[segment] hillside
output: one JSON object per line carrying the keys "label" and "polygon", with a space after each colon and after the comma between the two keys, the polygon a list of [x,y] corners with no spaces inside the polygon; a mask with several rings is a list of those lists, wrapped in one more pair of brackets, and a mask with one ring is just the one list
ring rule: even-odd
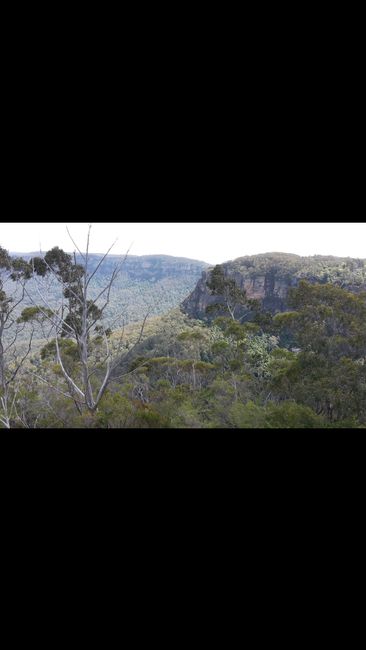
{"label": "hillside", "polygon": [[[258,299],[264,309],[273,313],[284,311],[288,308],[287,301],[287,295],[289,288],[296,286],[301,279],[314,283],[324,284],[329,283],[339,286],[353,292],[358,292],[366,289],[366,260],[328,256],[315,256],[303,257],[292,254],[275,252],[241,257],[221,265],[226,277],[234,279],[239,287],[246,290],[248,298]],[[221,300],[213,296],[207,286],[209,280],[212,267],[203,270],[202,275],[193,291],[182,303],[182,308],[185,313],[195,318],[207,319],[206,307]]]}
{"label": "hillside", "polygon": [[[277,253],[268,254],[244,257],[210,268],[205,263],[165,256],[149,256],[127,260],[112,294],[111,308],[124,316],[124,329],[117,321],[112,332],[102,332],[98,310],[89,316],[82,300],[82,291],[75,283],[75,272],[81,271],[62,257],[57,260],[59,275],[66,283],[66,293],[76,291],[61,322],[56,324],[60,337],[46,342],[36,335],[30,344],[16,341],[17,325],[10,323],[9,332],[0,329],[0,428],[88,428],[241,428],[366,428],[366,291],[365,260],[324,256],[308,257]],[[37,295],[35,278],[30,288],[36,302],[44,295],[47,303],[60,307],[61,291],[53,276],[38,276],[42,291]],[[108,259],[94,283],[92,294],[96,295],[107,283],[117,258]],[[207,316],[206,307],[224,296],[228,317],[215,320]],[[236,310],[237,305],[246,310],[247,298],[238,287],[245,288],[248,298],[256,298],[267,313],[261,311],[258,304],[250,303],[252,322],[247,323]],[[10,313],[11,298],[3,291],[0,300],[4,325]],[[187,286],[194,290],[183,301],[185,311],[177,305],[176,298]],[[38,313],[31,308],[23,316],[25,329]],[[149,306],[150,314],[142,333],[141,320]],[[97,267],[102,256],[92,256],[92,270]],[[4,276],[18,264],[8,262]],[[208,281],[219,296],[210,295]],[[13,343],[4,339],[15,331]],[[49,325],[46,318],[43,323],[45,332]],[[42,317],[37,325],[42,329]]]}
{"label": "hillside", "polygon": [[[184,258],[165,255],[150,255],[146,256],[128,256],[123,263],[122,271],[114,283],[109,306],[106,312],[107,321],[112,322],[119,314],[123,313],[124,323],[130,323],[140,321],[149,310],[151,317],[162,314],[177,306],[193,289],[203,270],[209,266],[206,262]],[[96,298],[102,288],[106,285],[116,264],[120,262],[121,256],[109,255],[103,262],[91,283],[90,290],[90,298]],[[59,304],[61,294],[56,282],[47,287],[47,300],[53,305]],[[29,281],[27,288],[30,295],[36,303],[40,303],[35,282]],[[103,256],[99,254],[90,254],[90,273],[94,270]],[[11,252],[12,257],[22,257],[27,260],[36,256],[40,256],[40,252],[19,253]],[[33,304],[31,300],[27,298],[22,306]],[[77,262],[81,261],[80,255],[77,255]]]}

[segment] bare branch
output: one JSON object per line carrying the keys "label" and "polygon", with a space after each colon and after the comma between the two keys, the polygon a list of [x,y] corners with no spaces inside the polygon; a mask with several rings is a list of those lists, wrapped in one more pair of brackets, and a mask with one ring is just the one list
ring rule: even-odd
{"label": "bare branch", "polygon": [[[25,326],[25,322],[22,328],[16,328],[16,331],[13,339],[12,340],[3,351],[3,354],[6,354],[13,346],[16,342],[19,335],[23,330]],[[6,329],[8,328],[4,328],[4,330]]]}
{"label": "bare branch", "polygon": [[[85,266],[84,286],[84,292],[86,292],[87,286],[86,282],[87,280],[88,265],[89,257],[89,248],[90,238],[91,226],[90,224],[88,228],[87,243],[86,247]],[[87,293],[85,293],[84,298],[86,294]]]}
{"label": "bare branch", "polygon": [[[34,305],[38,307],[42,315],[46,318],[51,322],[53,327],[57,328],[57,323],[45,312],[44,312],[40,306],[36,304],[31,295],[26,291],[26,293]],[[60,319],[59,314],[58,316],[58,311],[53,308],[45,299],[42,295],[37,289],[38,293],[48,309],[52,312],[53,317]],[[67,324],[63,318],[61,318],[62,322],[61,330],[63,327],[67,327],[71,333],[71,334],[75,335],[75,332],[73,328]]]}
{"label": "bare branch", "polygon": [[55,338],[57,354],[57,359],[62,371],[67,383],[69,387],[70,392],[72,392],[71,388],[72,389],[80,396],[84,399],[85,397],[84,393],[82,392],[69,375],[65,369],[61,358],[58,342],[58,337],[56,332],[56,336]]}
{"label": "bare branch", "polygon": [[110,251],[118,240],[119,239],[116,239],[105,254],[103,256],[90,276],[87,281],[87,287],[94,276],[97,272],[103,262],[109,253]]}
{"label": "bare branch", "polygon": [[10,315],[23,300],[24,298],[25,289],[25,285],[24,283],[20,286],[22,286],[22,294],[19,300],[9,309],[8,314]]}
{"label": "bare branch", "polygon": [[15,378],[19,370],[28,356],[31,350],[31,346],[34,332],[34,329],[32,329],[31,335],[30,337],[28,349],[26,353],[21,360],[10,378],[5,382],[8,386]]}
{"label": "bare branch", "polygon": [[72,237],[67,226],[66,225],[66,229],[69,236],[72,242],[80,254],[84,261],[85,261],[85,257],[83,253],[82,253]]}
{"label": "bare branch", "polygon": [[105,331],[103,330],[107,352],[107,367],[104,379],[99,391],[97,397],[96,403],[98,404],[100,400],[103,395],[109,381],[111,372],[111,366],[109,356],[109,347],[108,338],[106,335]]}
{"label": "bare branch", "polygon": [[11,419],[13,411],[14,407],[16,413],[16,409],[15,402],[16,398],[19,391],[19,386],[15,388],[15,389],[11,406],[9,415],[9,419]]}

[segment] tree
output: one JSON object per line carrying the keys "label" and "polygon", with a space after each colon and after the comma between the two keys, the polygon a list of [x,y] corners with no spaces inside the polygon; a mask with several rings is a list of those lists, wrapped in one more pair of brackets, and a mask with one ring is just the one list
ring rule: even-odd
{"label": "tree", "polygon": [[27,324],[16,318],[17,309],[24,299],[26,281],[31,277],[30,268],[26,261],[21,258],[11,258],[6,250],[0,246],[0,423],[6,428],[10,428],[12,420],[18,419],[16,404],[19,390],[18,374],[30,352],[34,330],[33,326],[31,329],[25,354],[19,355],[17,348],[17,343],[19,336]]}
{"label": "tree", "polygon": [[294,334],[301,349],[323,355],[323,357],[331,361],[338,360],[343,356],[355,359],[364,359],[366,354],[366,293],[354,294],[334,285],[313,285],[301,280],[298,287],[290,290],[288,297],[289,306],[293,307],[296,311],[277,314],[273,320],[280,326],[289,328]]}
{"label": "tree", "polygon": [[205,336],[202,332],[198,331],[193,331],[187,330],[178,335],[178,340],[186,343],[189,352],[192,357],[192,380],[193,388],[196,389],[196,368],[197,364],[200,360],[200,344],[206,340]]}
{"label": "tree", "polygon": [[[225,276],[222,266],[216,264],[210,275],[210,279],[207,283],[208,288],[211,290],[211,294],[219,297],[219,301],[206,307],[206,312],[209,313],[220,311],[228,312],[233,321],[237,320],[241,321],[259,307],[259,301],[247,298],[246,291],[238,286],[234,279]],[[237,311],[240,310],[240,316],[236,318]]]}
{"label": "tree", "polygon": [[318,415],[324,415],[332,422],[355,416],[361,423],[366,421],[366,294],[353,294],[339,287],[328,285],[311,285],[302,280],[297,288],[290,292],[289,303],[296,311],[278,314],[273,318],[282,328],[286,328],[292,332],[300,348],[299,352],[286,359],[281,360],[276,372],[273,363],[272,391],[281,399],[294,399],[313,408]]}
{"label": "tree", "polygon": [[[117,366],[120,362],[123,344],[124,326],[117,342],[114,346],[111,338],[112,330],[108,325],[105,318],[105,311],[109,303],[113,285],[121,270],[127,255],[122,257],[114,267],[109,280],[94,299],[90,298],[90,285],[114,244],[108,250],[98,263],[95,269],[91,272],[89,253],[91,225],[89,226],[85,253],[81,252],[68,231],[70,238],[80,255],[82,263],[76,263],[76,251],[72,256],[56,246],[45,254],[43,261],[38,258],[31,260],[34,280],[37,284],[37,289],[43,304],[36,311],[49,321],[51,326],[50,336],[54,337],[56,360],[67,386],[67,391],[64,396],[71,398],[80,413],[85,409],[92,413],[96,411]],[[77,365],[73,367],[73,372],[66,364],[61,345],[62,339],[72,339],[76,344],[78,359]],[[61,290],[60,306],[54,307],[47,300],[47,283],[51,281],[56,282]],[[148,314],[146,314],[141,327],[139,341],[142,335],[144,325]],[[131,347],[126,356],[132,352]]]}

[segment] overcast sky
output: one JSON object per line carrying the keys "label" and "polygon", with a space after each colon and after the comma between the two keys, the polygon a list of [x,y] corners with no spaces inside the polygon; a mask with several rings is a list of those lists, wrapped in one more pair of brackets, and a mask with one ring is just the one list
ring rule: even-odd
{"label": "overcast sky", "polygon": [[[306,255],[318,254],[366,258],[366,224],[350,223],[211,223],[100,223],[92,223],[90,252],[104,253],[116,238],[119,238],[110,253],[119,254],[125,253],[130,248],[130,255],[163,254],[191,258],[215,264],[246,255],[270,252],[284,252]],[[0,228],[0,246],[11,252],[31,252],[41,250],[45,252],[54,246],[58,246],[71,253],[75,248],[66,232],[66,226],[80,249],[84,252],[88,223],[1,223]]]}

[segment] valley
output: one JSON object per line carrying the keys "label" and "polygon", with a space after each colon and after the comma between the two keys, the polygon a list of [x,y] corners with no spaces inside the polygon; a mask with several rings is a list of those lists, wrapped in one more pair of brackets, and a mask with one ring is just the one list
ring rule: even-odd
{"label": "valley", "polygon": [[[72,257],[56,247],[37,263],[31,274],[27,265],[36,253],[11,254],[10,258],[0,249],[2,280],[0,296],[0,375],[1,392],[0,425],[6,428],[235,428],[366,428],[366,259],[314,255],[306,257],[276,252],[241,257],[216,265],[187,258],[159,255],[127,257],[111,288],[107,306],[99,296],[122,257],[109,255],[99,267],[102,255],[90,254],[88,295],[83,293],[83,256]],[[7,292],[12,285],[27,289],[24,297],[12,314]],[[11,333],[22,327],[15,346],[11,346]],[[18,274],[16,283],[9,278],[13,265]],[[13,260],[20,257],[26,262],[14,266]],[[29,352],[29,332],[34,331]],[[12,326],[1,331],[1,322]],[[42,311],[36,308],[43,297]],[[42,337],[48,329],[48,342]]]}
{"label": "valley", "polygon": [[[205,262],[164,255],[140,256],[129,256],[124,260],[124,256],[109,255],[100,266],[90,285],[90,298],[95,300],[103,287],[107,284],[116,265],[123,259],[122,270],[114,283],[105,315],[105,320],[109,327],[117,328],[141,321],[148,314],[150,318],[163,314],[178,306],[182,301],[194,288],[203,270],[210,266]],[[51,307],[55,307],[59,304],[61,296],[59,284],[53,279],[44,282],[41,277],[27,282],[27,294],[16,312],[18,316],[24,306],[31,306],[35,304],[47,304],[41,298],[40,293]],[[90,254],[90,275],[95,271],[103,256],[95,254]],[[11,257],[21,257],[26,260],[36,257],[38,253],[12,253]],[[78,253],[75,260],[79,264],[83,260]],[[43,338],[38,328],[36,339]],[[96,302],[102,305],[103,297]]]}

